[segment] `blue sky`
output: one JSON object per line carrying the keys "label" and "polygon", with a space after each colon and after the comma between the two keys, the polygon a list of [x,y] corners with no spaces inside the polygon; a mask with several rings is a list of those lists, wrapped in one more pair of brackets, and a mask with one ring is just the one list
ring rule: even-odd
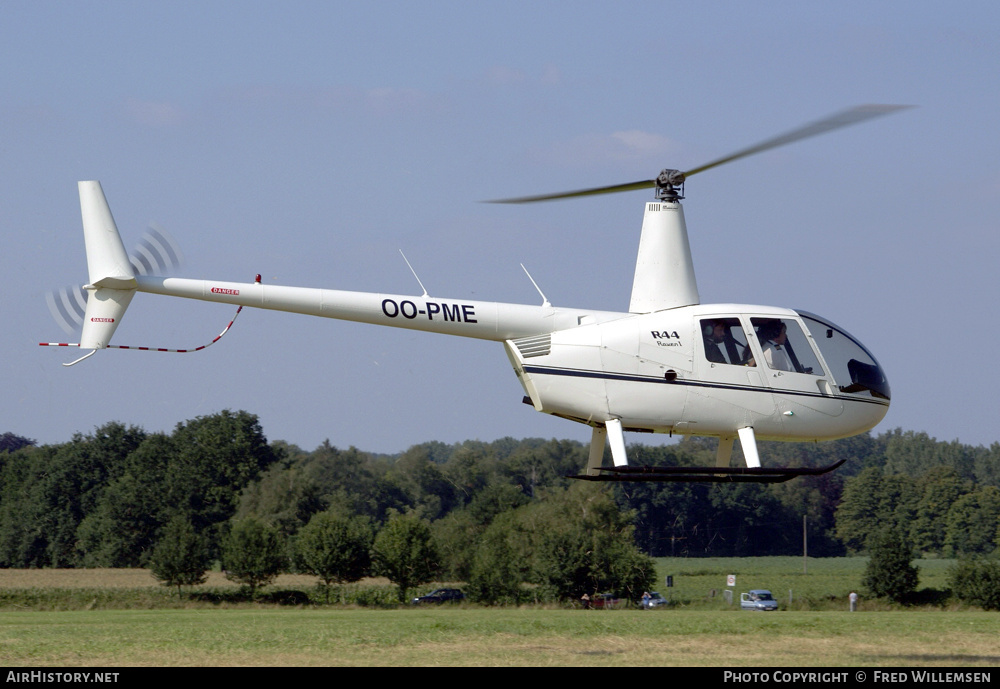
{"label": "blue sky", "polygon": [[[5,3],[0,31],[0,205],[2,297],[0,429],[56,444],[114,419],[155,431],[229,407],[257,413],[268,436],[312,449],[327,438],[337,446],[396,453],[418,442],[539,436],[590,440],[587,428],[531,411],[499,344],[247,309],[227,338],[202,353],[178,355],[106,351],[69,370],[59,365],[74,353],[36,346],[39,341],[72,341],[50,318],[44,293],[87,278],[76,181],[100,179],[128,246],[152,220],[167,228],[185,250],[182,276],[307,286],[420,294],[400,248],[433,296],[535,304],[540,299],[518,264],[524,263],[554,305],[627,311],[644,192],[522,207],[484,205],[477,201],[653,178],[662,167],[688,168],[860,102],[915,104],[917,108],[715,169],[689,181],[684,202],[702,301],[782,305],[822,314],[861,338],[889,372],[893,405],[878,431],[899,427],[972,444],[997,442],[998,264],[1000,9],[995,3],[863,2],[812,3],[518,2],[492,3],[420,2]],[[233,316],[228,307],[139,294],[115,337],[117,343],[185,348],[208,342]]]}

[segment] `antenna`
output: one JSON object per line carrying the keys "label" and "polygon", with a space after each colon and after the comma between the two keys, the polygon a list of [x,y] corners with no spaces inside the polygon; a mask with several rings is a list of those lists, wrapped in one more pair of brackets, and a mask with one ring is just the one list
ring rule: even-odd
{"label": "antenna", "polygon": [[412,267],[410,263],[400,248],[399,251],[404,260],[423,291],[422,297],[429,297],[428,293],[426,289],[417,275],[415,271]]}
{"label": "antenna", "polygon": [[532,277],[522,262],[521,266],[524,271],[529,278],[532,283],[543,299],[542,307],[547,307],[551,306],[551,304]]}

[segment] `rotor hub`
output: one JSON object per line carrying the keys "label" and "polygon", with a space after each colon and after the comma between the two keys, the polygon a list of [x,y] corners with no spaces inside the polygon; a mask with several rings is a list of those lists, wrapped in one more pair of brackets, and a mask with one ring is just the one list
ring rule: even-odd
{"label": "rotor hub", "polygon": [[674,202],[683,199],[684,184],[686,177],[682,171],[674,169],[663,169],[655,180],[656,190],[656,198],[663,201]]}

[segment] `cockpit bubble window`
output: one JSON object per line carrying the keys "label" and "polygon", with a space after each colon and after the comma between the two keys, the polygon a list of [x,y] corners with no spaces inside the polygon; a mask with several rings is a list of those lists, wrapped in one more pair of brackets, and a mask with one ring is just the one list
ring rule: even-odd
{"label": "cockpit bubble window", "polygon": [[734,317],[721,318],[703,319],[701,325],[704,341],[705,355],[708,361],[715,363],[745,366],[756,366],[752,354],[747,344],[746,337],[739,319]]}
{"label": "cockpit bubble window", "polygon": [[792,319],[764,318],[752,318],[751,322],[757,335],[766,365],[770,368],[776,370],[802,373],[820,376],[824,375],[824,371],[798,322]]}
{"label": "cockpit bubble window", "polygon": [[890,396],[889,384],[882,369],[868,350],[855,339],[837,326],[815,315],[799,311],[802,317],[831,372],[840,392],[867,395],[888,400]]}

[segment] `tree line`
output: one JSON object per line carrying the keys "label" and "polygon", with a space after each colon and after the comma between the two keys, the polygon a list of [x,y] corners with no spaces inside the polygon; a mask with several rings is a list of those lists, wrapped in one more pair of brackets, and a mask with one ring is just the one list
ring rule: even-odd
{"label": "tree line", "polygon": [[[42,446],[8,432],[0,437],[0,567],[144,567],[152,564],[157,547],[186,529],[197,538],[206,558],[227,564],[225,546],[249,522],[264,527],[278,540],[284,570],[311,571],[305,552],[317,549],[314,521],[350,521],[336,528],[365,535],[366,572],[388,572],[389,562],[373,558],[376,540],[393,524],[405,519],[427,530],[433,578],[466,582],[483,596],[516,594],[509,585],[527,582],[554,596],[573,597],[607,588],[640,590],[651,585],[651,556],[725,556],[802,554],[804,527],[810,556],[833,556],[865,551],[875,525],[897,524],[919,553],[945,555],[986,554],[997,550],[1000,519],[1000,442],[987,447],[936,441],[925,434],[898,430],[823,443],[761,443],[761,457],[772,466],[822,466],[844,458],[849,462],[831,474],[798,478],[783,484],[594,484],[568,479],[586,467],[589,446],[574,441],[506,438],[492,442],[422,443],[396,455],[378,455],[325,442],[311,452],[281,441],[269,442],[253,413],[225,411],[177,424],[172,433],[150,433],[114,421],[62,444]],[[664,447],[635,445],[628,448],[633,464],[714,466],[715,440],[694,438]]]}

